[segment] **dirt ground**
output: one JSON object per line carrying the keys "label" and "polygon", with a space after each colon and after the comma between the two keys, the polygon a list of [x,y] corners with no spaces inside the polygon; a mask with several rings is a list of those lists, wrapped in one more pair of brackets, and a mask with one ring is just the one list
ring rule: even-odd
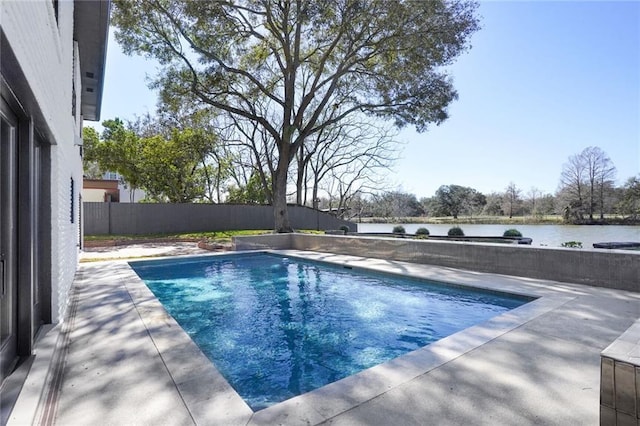
{"label": "dirt ground", "polygon": [[[200,248],[197,242],[152,242],[146,243],[115,246],[93,247],[85,247],[80,254],[80,262],[85,262],[120,259],[169,256],[175,256],[207,253],[213,251]],[[227,247],[213,247],[221,250]]]}

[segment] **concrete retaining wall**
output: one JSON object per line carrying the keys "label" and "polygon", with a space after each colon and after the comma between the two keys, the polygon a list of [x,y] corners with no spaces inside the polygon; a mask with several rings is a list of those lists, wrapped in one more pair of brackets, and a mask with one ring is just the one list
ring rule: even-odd
{"label": "concrete retaining wall", "polygon": [[[85,202],[84,207],[84,235],[128,235],[235,230],[240,229],[252,229],[259,230],[274,229],[273,207],[258,205],[194,204],[150,204],[128,203],[105,203]],[[350,230],[354,231],[358,228],[355,223],[342,220],[330,215],[303,206],[289,206],[289,215],[293,227],[297,229],[314,229],[318,230],[337,229],[343,225],[349,226]]]}
{"label": "concrete retaining wall", "polygon": [[291,234],[290,235],[239,237],[234,239],[235,248],[239,250],[268,248],[306,250],[395,260],[449,267],[484,272],[575,283],[608,288],[640,292],[640,252],[618,250],[557,248],[481,243],[475,243],[347,236],[325,235]]}

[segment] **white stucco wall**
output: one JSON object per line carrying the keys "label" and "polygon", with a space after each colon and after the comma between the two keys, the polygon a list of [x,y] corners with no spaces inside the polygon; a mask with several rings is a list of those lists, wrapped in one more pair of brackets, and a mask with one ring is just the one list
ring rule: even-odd
{"label": "white stucco wall", "polygon": [[[82,165],[79,148],[73,144],[80,138],[81,118],[72,116],[72,83],[75,69],[79,66],[74,65],[73,16],[73,0],[62,0],[58,1],[58,19],[56,20],[52,1],[39,1],[1,0],[0,5],[0,17],[3,31],[11,47],[40,110],[50,128],[53,140],[48,140],[51,145],[51,180],[52,296],[52,322],[61,321],[67,308],[70,290],[78,260],[79,212],[79,195],[82,188]],[[71,178],[75,181],[74,206],[74,222],[71,222]],[[81,111],[79,105],[81,90],[80,78],[76,76],[77,112]]]}

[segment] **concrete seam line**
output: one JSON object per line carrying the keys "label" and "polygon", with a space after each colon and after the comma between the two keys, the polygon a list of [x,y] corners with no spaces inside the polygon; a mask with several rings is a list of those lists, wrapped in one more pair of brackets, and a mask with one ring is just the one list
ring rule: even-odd
{"label": "concrete seam line", "polygon": [[79,298],[77,294],[78,290],[77,285],[83,278],[80,272],[74,280],[70,306],[66,316],[66,321],[63,323],[53,357],[52,364],[47,381],[49,385],[41,400],[35,418],[39,419],[35,424],[47,426],[54,424],[57,409],[58,397],[62,387],[63,376],[65,367],[70,340],[70,334],[74,327],[78,306]]}

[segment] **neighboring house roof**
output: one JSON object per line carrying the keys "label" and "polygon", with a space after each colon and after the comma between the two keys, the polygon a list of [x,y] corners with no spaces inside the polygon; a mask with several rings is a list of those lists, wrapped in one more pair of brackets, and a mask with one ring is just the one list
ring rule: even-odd
{"label": "neighboring house roof", "polygon": [[81,109],[84,120],[96,121],[100,119],[101,104],[102,98],[110,16],[110,0],[87,1],[77,0],[74,3],[74,38],[78,43],[81,76],[82,80]]}
{"label": "neighboring house roof", "polygon": [[83,178],[83,188],[88,189],[118,189],[119,180],[95,179]]}

